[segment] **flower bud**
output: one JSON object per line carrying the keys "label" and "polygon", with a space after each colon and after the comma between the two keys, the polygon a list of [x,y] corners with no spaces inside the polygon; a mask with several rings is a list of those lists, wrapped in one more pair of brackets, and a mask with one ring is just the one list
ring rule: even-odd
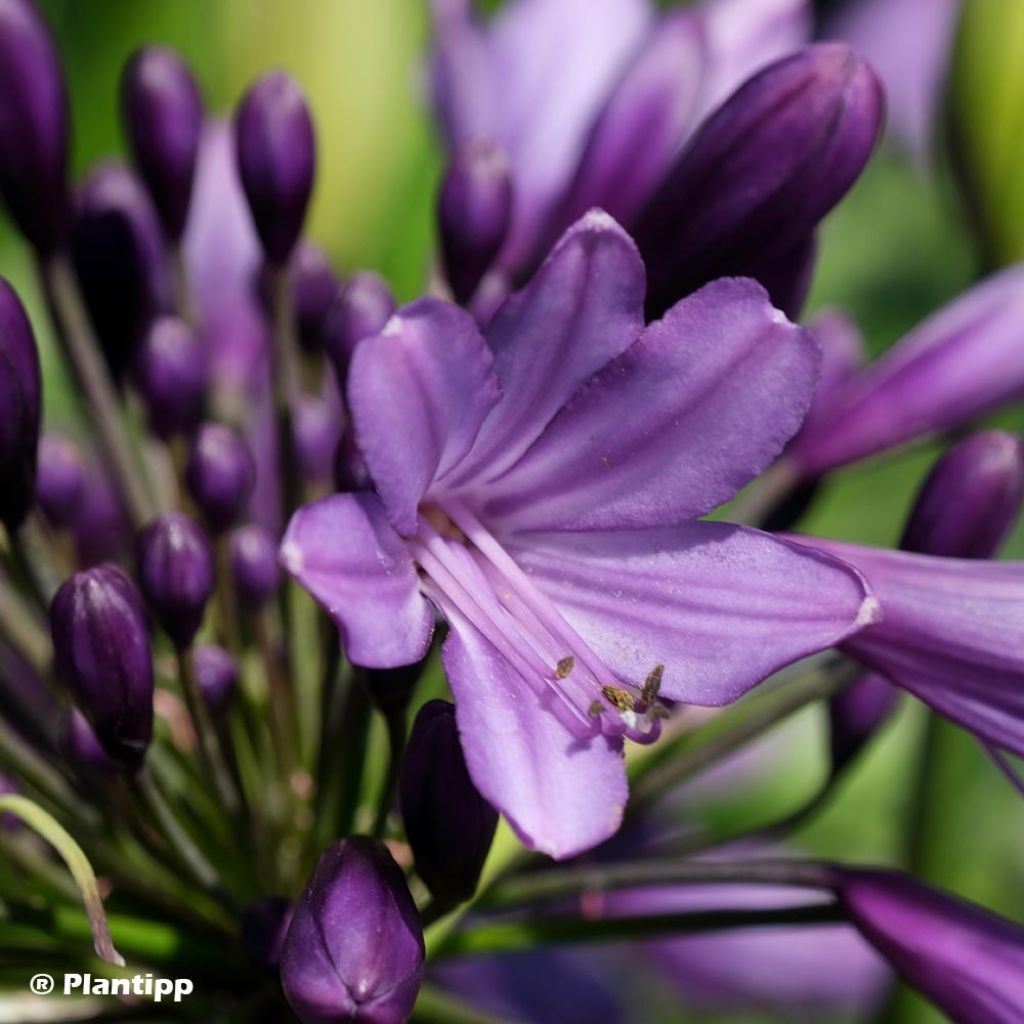
{"label": "flower bud", "polygon": [[0,192],[16,225],[33,246],[47,254],[63,239],[67,224],[68,205],[66,179],[69,136],[67,94],[58,56],[48,29],[31,0],[0,0]]}
{"label": "flower bud", "polygon": [[294,423],[296,450],[303,479],[311,483],[317,483],[331,479],[335,456],[341,437],[342,425],[337,399],[332,402],[316,396],[303,395],[296,405]]}
{"label": "flower bud", "polygon": [[65,528],[72,524],[79,513],[85,487],[85,471],[76,447],[72,441],[65,437],[51,434],[42,436],[39,444],[36,480],[36,500],[48,523],[56,529]]}
{"label": "flower bud", "polygon": [[162,233],[151,200],[136,175],[121,165],[106,162],[91,172],[78,193],[72,236],[72,252],[76,271],[91,319],[113,374],[119,379],[129,365],[134,348],[154,316],[171,308],[171,291]]}
{"label": "flower bud", "polygon": [[[307,241],[299,241],[289,267],[298,340],[304,351],[311,353],[322,351],[324,343],[324,331],[329,313],[341,286],[340,282],[323,251],[317,246]],[[264,303],[269,306],[270,298],[270,269],[265,267],[260,277],[260,294]]]}
{"label": "flower bud", "polygon": [[119,771],[119,765],[106,751],[89,722],[78,708],[72,707],[65,718],[62,734],[60,738],[60,750],[66,762],[78,773],[88,779],[101,779],[111,777]]}
{"label": "flower bud", "polygon": [[222,713],[230,704],[238,692],[238,676],[236,664],[231,655],[221,647],[213,644],[196,646],[193,657],[194,669],[199,688],[208,706],[216,713]]}
{"label": "flower bud", "polygon": [[324,344],[341,383],[347,378],[348,367],[355,344],[362,339],[379,333],[397,308],[393,295],[384,280],[372,272],[362,272],[352,276],[336,295],[325,325]]}
{"label": "flower bud", "polygon": [[269,531],[260,526],[250,524],[236,529],[231,536],[231,565],[236,591],[241,601],[252,608],[262,606],[280,583],[280,570],[277,560],[277,544]]}
{"label": "flower bud", "polygon": [[884,677],[869,673],[857,679],[829,701],[830,749],[833,776],[852,762],[871,739],[888,720],[898,705],[899,690]]}
{"label": "flower bud", "polygon": [[952,447],[937,461],[920,490],[900,545],[905,550],[953,558],[989,558],[994,555],[1018,518],[1024,493],[1024,449],[1019,438],[1004,431],[991,430],[976,433]]}
{"label": "flower bud", "polygon": [[175,242],[180,240],[186,223],[203,121],[202,99],[193,76],[179,55],[168,47],[148,46],[137,51],[126,65],[121,84],[122,111],[127,135],[139,173],[145,182],[168,238]]}
{"label": "flower bud", "polygon": [[267,972],[276,972],[280,964],[281,954],[293,912],[292,903],[284,897],[268,896],[253,902],[244,909],[241,920],[241,934],[243,946],[251,960],[261,969]]}
{"label": "flower bud", "polygon": [[289,1003],[303,1024],[328,1024],[337,1020],[368,1024],[403,1024],[410,1016],[423,976],[424,946],[420,919],[401,871],[384,845],[366,837],[353,837],[334,844],[322,854],[294,911],[281,958],[281,983]]}
{"label": "flower bud", "polygon": [[816,225],[855,182],[877,142],[884,107],[879,83],[867,64],[842,43],[818,43],[768,66],[740,87],[700,128],[675,162],[657,193],[641,212],[633,233],[649,273],[648,310],[655,316],[709,280],[742,275],[763,277],[777,303],[786,298],[790,313],[803,301],[794,284],[807,276],[808,245]]}
{"label": "flower bud", "polygon": [[118,559],[125,554],[130,536],[130,523],[118,488],[107,474],[101,471],[91,474],[86,478],[81,505],[75,517],[72,529],[78,561],[85,565],[95,565],[107,560]]}
{"label": "flower bud", "polygon": [[235,135],[238,170],[258,234],[269,262],[278,265],[286,264],[300,236],[312,188],[315,166],[315,140],[313,126],[303,93],[295,81],[284,72],[274,71],[263,75],[244,96],[235,116]]}
{"label": "flower bud", "polygon": [[512,202],[512,190],[508,162],[503,150],[495,143],[485,140],[476,140],[468,143],[455,153],[442,182],[438,205],[438,224],[445,274],[456,302],[464,305],[469,301],[500,250],[508,232]]}
{"label": "flower bud", "polygon": [[199,428],[186,464],[186,482],[192,497],[213,533],[218,534],[230,528],[242,516],[255,482],[256,469],[252,454],[244,439],[233,429],[217,423],[206,423]]}
{"label": "flower bud", "polygon": [[42,384],[38,352],[30,324],[16,293],[4,279],[0,278],[0,519],[9,531],[18,530],[31,507],[34,495],[41,412]]}
{"label": "flower bud", "polygon": [[215,574],[213,557],[209,541],[199,526],[184,514],[175,512],[160,516],[147,525],[140,533],[136,542],[137,574],[141,589],[158,622],[178,648],[185,648],[191,644],[201,625],[207,602],[214,588]]}
{"label": "flower bud", "polygon": [[904,981],[915,988],[953,1021],[992,1024],[1017,1024],[1024,999],[1024,928],[977,905],[930,888],[911,877],[891,870],[840,870],[836,893],[854,926],[888,961]]}
{"label": "flower bud", "polygon": [[203,345],[184,322],[174,317],[162,316],[153,321],[143,337],[134,360],[134,377],[136,386],[146,406],[150,427],[158,437],[167,440],[192,430],[202,419],[206,387],[206,363]]}
{"label": "flower bud", "polygon": [[418,873],[436,898],[447,905],[462,902],[473,896],[499,820],[497,813],[478,793],[469,776],[457,730],[453,705],[441,700],[432,700],[420,709],[410,735],[402,765],[400,784],[400,803],[406,834],[414,855]]}
{"label": "flower bud", "polygon": [[106,752],[119,762],[135,769],[141,765],[151,738],[153,721],[153,670],[151,650],[140,597],[130,579],[112,565],[103,565],[74,574],[58,589],[50,608],[50,622],[57,670],[91,724]]}

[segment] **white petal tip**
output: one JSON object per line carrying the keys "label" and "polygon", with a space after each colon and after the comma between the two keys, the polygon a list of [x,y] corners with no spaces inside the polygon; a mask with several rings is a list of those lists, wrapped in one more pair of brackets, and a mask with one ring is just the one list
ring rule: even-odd
{"label": "white petal tip", "polygon": [[592,208],[583,217],[579,223],[581,227],[594,230],[621,230],[616,220],[609,214],[602,209],[598,208]]}
{"label": "white petal tip", "polygon": [[391,316],[384,326],[381,332],[382,336],[395,336],[400,334],[402,330],[403,322],[401,315],[396,314]]}
{"label": "white petal tip", "polygon": [[882,608],[878,598],[874,596],[867,596],[862,603],[855,621],[855,626],[860,627],[871,625],[881,621],[883,617]]}
{"label": "white petal tip", "polygon": [[304,562],[301,548],[295,542],[286,540],[281,546],[279,553],[279,561],[282,567],[290,574],[294,576],[299,574],[302,571]]}

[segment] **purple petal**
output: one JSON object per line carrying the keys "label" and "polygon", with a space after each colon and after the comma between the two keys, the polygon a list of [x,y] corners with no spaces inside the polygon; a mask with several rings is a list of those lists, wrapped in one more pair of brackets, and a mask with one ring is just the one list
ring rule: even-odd
{"label": "purple petal", "polygon": [[656,188],[686,136],[694,116],[704,62],[702,25],[699,15],[693,9],[671,13],[659,22],[616,86],[590,133],[574,179],[570,184],[558,223],[566,226],[592,207],[599,207],[623,223],[628,223]]}
{"label": "purple petal", "polygon": [[706,513],[728,499],[770,464],[801,423],[814,391],[820,356],[810,335],[772,307],[764,290],[751,280],[731,279],[711,283],[678,304],[644,332],[636,343],[583,387],[513,469],[487,487],[486,514],[507,529],[596,529],[669,525]]}
{"label": "purple petal", "polygon": [[281,544],[280,559],[283,566],[330,614],[340,629],[343,648],[351,661],[365,667],[384,668],[414,663],[425,655],[435,621],[430,606],[420,593],[415,567],[400,538],[393,532],[378,498],[366,493],[334,495],[299,509],[292,518]]}
{"label": "purple petal", "polygon": [[456,718],[470,774],[479,792],[505,816],[522,841],[529,847],[561,860],[593,847],[618,831],[628,793],[621,744],[600,734],[590,739],[576,739],[542,703],[532,688],[465,619],[453,611],[448,613],[452,630],[443,648],[443,661],[456,701]]}
{"label": "purple petal", "polygon": [[1018,265],[984,281],[929,318],[835,394],[830,413],[805,432],[791,454],[802,470],[810,476],[849,463],[928,434],[958,426],[1024,393],[1024,363],[1019,356],[1024,345],[1024,268]]}
{"label": "purple petal", "polygon": [[837,560],[819,558],[814,551],[753,530],[721,523],[695,522],[667,529],[637,531],[531,535],[521,536],[509,550],[535,583],[616,674],[627,680],[643,680],[657,663],[665,666],[661,695],[699,705],[716,706],[731,702],[776,670],[800,658],[829,647],[873,620],[877,607],[859,574]]}
{"label": "purple petal", "polygon": [[487,342],[495,357],[495,369],[503,397],[484,424],[469,459],[456,473],[455,480],[466,480],[483,471],[491,478],[515,462],[533,443],[564,404],[587,378],[629,347],[643,329],[644,270],[638,252],[626,233],[608,216],[594,210],[567,231],[529,285],[504,304],[488,331]]}
{"label": "purple petal", "polygon": [[418,505],[430,484],[454,465],[468,452],[484,419],[499,397],[490,354],[470,315],[455,305],[427,297],[401,309],[378,336],[361,341],[353,354],[348,381],[348,399],[358,444],[390,520],[401,534],[415,532]]}
{"label": "purple petal", "polygon": [[844,649],[943,714],[992,743],[1024,756],[1024,563],[942,558],[806,538],[799,539],[846,561],[864,572],[882,608],[882,620],[844,643]]}

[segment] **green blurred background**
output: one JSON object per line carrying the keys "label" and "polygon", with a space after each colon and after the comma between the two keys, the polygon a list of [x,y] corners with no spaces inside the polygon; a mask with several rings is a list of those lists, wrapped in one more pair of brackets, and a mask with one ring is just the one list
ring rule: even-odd
{"label": "green blurred background", "polygon": [[[310,101],[318,133],[319,170],[309,231],[344,272],[369,266],[382,272],[403,299],[411,298],[425,284],[432,243],[432,197],[441,165],[422,90],[427,18],[421,0],[40,0],[66,60],[74,114],[74,169],[78,175],[98,158],[124,154],[117,111],[117,86],[123,60],[142,42],[162,41],[181,49],[198,73],[210,111],[227,114],[255,73],[272,65],[286,68],[303,84]],[[897,721],[851,774],[838,798],[800,837],[814,853],[906,864],[909,850],[926,878],[1024,920],[1024,871],[1019,853],[1024,839],[1024,807],[969,739],[950,727],[938,729],[930,758],[921,760],[924,715],[907,701]],[[912,325],[976,278],[984,262],[944,159],[926,170],[885,149],[826,226],[810,310],[835,304],[849,308],[863,325],[871,351],[882,351]],[[1009,44],[1004,78],[986,40],[1024,33],[1024,18],[987,25],[982,22],[964,31],[956,101],[961,118],[979,137],[996,139],[970,166],[992,180],[985,216],[997,236],[1021,191],[1005,167],[1015,156],[988,152],[1022,144],[1024,132],[1008,130],[1024,107],[1014,90],[1024,64],[1013,63]],[[938,445],[838,473],[804,525],[810,531],[869,543],[894,544],[914,493]],[[746,822],[781,814],[812,792],[823,769],[823,732],[816,712],[796,728],[806,742],[789,746],[795,755],[770,760],[771,768],[717,800],[705,814]],[[15,281],[36,313],[40,306],[27,251],[5,222],[0,221],[0,272]],[[48,353],[48,417],[66,415],[65,387]],[[985,246],[989,262],[1018,256],[1018,237],[1005,231]],[[941,1019],[914,999],[904,1000],[895,1019],[909,1023]],[[1016,531],[1006,555],[1024,557],[1024,531]],[[1024,417],[1012,410],[998,421],[1019,430]],[[1000,96],[999,119],[985,103],[992,95]],[[44,318],[34,317],[45,345]],[[977,5],[991,12],[996,0]]]}

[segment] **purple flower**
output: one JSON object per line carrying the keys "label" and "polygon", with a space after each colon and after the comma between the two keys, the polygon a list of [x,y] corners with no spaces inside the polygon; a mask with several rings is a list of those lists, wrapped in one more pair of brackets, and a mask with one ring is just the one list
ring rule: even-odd
{"label": "purple flower", "polygon": [[412,663],[426,654],[437,608],[453,627],[443,651],[470,775],[484,798],[503,812],[528,844],[558,857],[584,850],[616,831],[626,797],[621,739],[652,740],[660,727],[656,695],[698,704],[727,704],[784,664],[837,642],[872,619],[875,609],[859,577],[840,565],[756,531],[698,520],[764,469],[797,429],[812,397],[819,357],[810,335],[786,321],[755,282],[729,279],[706,286],[645,330],[643,264],[627,235],[607,216],[595,211],[566,234],[529,286],[505,303],[483,341],[468,313],[430,298],[400,310],[380,334],[357,345],[349,376],[348,397],[357,441],[377,492],[335,495],[298,511],[282,541],[281,563],[333,614],[352,662],[377,668]]}
{"label": "purple flower", "polygon": [[1018,1024],[1024,999],[1024,927],[976,905],[932,889],[904,874],[879,870],[841,870],[837,890],[844,907],[865,938],[881,952],[907,983],[915,987],[956,1024]]}
{"label": "purple flower", "polygon": [[433,99],[450,151],[476,138],[496,141],[508,154],[514,198],[511,226],[499,264],[516,279],[529,272],[562,230],[593,204],[628,222],[657,187],[677,151],[701,118],[760,66],[798,47],[807,37],[810,19],[805,0],[710,0],[691,10],[657,16],[649,0],[513,0],[485,25],[473,18],[468,0],[432,0],[435,40],[432,68]]}
{"label": "purple flower", "polygon": [[71,707],[64,721],[63,731],[60,737],[60,751],[70,766],[91,781],[103,780],[117,774],[120,766],[106,751],[86,717],[77,708]]}
{"label": "purple flower", "polygon": [[221,713],[231,704],[238,690],[238,671],[234,660],[230,654],[220,646],[212,644],[203,644],[195,648],[193,659],[197,682],[206,702],[214,712]]}
{"label": "purple flower", "polygon": [[362,272],[352,276],[337,294],[329,312],[325,328],[324,344],[341,383],[346,379],[349,363],[356,343],[366,337],[379,333],[396,308],[394,297],[384,280],[372,272]]}
{"label": "purple flower", "polygon": [[140,343],[134,359],[134,381],[147,409],[150,427],[157,436],[166,440],[195,429],[202,417],[206,394],[206,361],[203,346],[187,324],[175,317],[163,316],[153,321]]}
{"label": "purple flower", "polygon": [[363,837],[351,837],[328,848],[321,856],[294,911],[281,957],[281,982],[289,1002],[303,1024],[329,1024],[345,1020],[365,1024],[401,1024],[409,1018],[422,979],[424,947],[419,917],[400,868],[382,844]]}
{"label": "purple flower", "polygon": [[41,438],[38,449],[38,460],[36,482],[36,501],[47,520],[54,528],[63,528],[72,524],[78,515],[86,484],[84,467],[75,444],[66,437],[47,433]]}
{"label": "purple flower", "polygon": [[277,543],[268,531],[258,525],[246,525],[235,530],[231,537],[231,563],[233,579],[239,596],[244,603],[253,607],[261,606],[280,583],[280,572],[277,562]]}
{"label": "purple flower", "polygon": [[878,359],[833,392],[828,411],[815,419],[801,434],[786,457],[800,475],[811,477],[927,435],[954,428],[1024,394],[1024,362],[1019,358],[1024,345],[1024,266],[1017,265],[984,281],[929,318]]}
{"label": "purple flower", "polygon": [[297,457],[303,479],[310,483],[318,484],[330,480],[335,458],[342,432],[342,416],[338,396],[332,381],[322,397],[308,394],[300,396],[294,411],[294,427]]}
{"label": "purple flower", "polygon": [[243,514],[253,488],[255,473],[253,457],[243,438],[230,427],[216,423],[205,423],[198,430],[190,451],[185,472],[187,487],[212,532],[219,534],[234,525]]}

